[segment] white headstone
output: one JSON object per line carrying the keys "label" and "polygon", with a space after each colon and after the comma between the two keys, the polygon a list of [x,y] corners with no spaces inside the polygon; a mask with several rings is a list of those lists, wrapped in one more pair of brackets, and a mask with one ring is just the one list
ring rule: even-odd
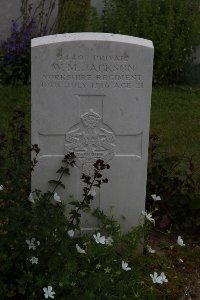
{"label": "white headstone", "polygon": [[[37,188],[45,191],[51,188],[47,180],[56,179],[56,171],[60,166],[63,158],[69,151],[74,152],[77,157],[77,167],[72,170],[70,176],[64,178],[66,190],[59,190],[62,201],[68,201],[68,195],[73,194],[76,198],[81,199],[82,194],[80,177],[82,172],[89,174],[93,163],[99,158],[109,163],[111,167],[107,172],[109,182],[103,185],[95,197],[92,207],[98,207],[110,216],[110,212],[120,221],[123,231],[129,230],[132,226],[137,225],[141,212],[145,207],[146,184],[151,97],[153,58],[153,46],[151,41],[128,36],[100,33],[77,33],[43,37],[32,40],[32,144],[38,144],[40,149],[39,160],[32,178],[32,189]],[[92,229],[98,227],[97,221],[85,215],[82,225],[83,230]]]}

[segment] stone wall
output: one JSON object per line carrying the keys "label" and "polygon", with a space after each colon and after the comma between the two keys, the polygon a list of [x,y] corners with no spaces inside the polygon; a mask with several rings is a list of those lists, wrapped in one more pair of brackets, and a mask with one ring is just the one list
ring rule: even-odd
{"label": "stone wall", "polygon": [[104,1],[102,0],[91,0],[91,5],[95,7],[98,13],[101,14],[103,10],[104,5]]}
{"label": "stone wall", "polygon": [[[20,12],[21,0],[0,0],[0,39],[5,39],[9,36],[12,23],[12,20],[16,20],[20,15]],[[101,14],[101,13],[103,9],[103,0],[91,0],[91,5],[95,7],[96,8],[98,13]],[[54,0],[56,1],[56,7],[53,12],[51,20],[51,25],[55,19],[57,15],[58,7],[58,0]],[[29,2],[31,3],[35,6],[38,4],[40,0],[33,0]]]}
{"label": "stone wall", "polygon": [[[2,39],[6,39],[10,34],[11,27],[12,25],[12,21],[15,20],[20,17],[20,14],[21,0],[0,0],[0,40]],[[51,26],[53,23],[57,15],[58,9],[58,0],[54,0],[56,1],[56,6],[52,14],[52,16],[49,25]],[[31,0],[33,1],[28,1],[33,4],[33,9],[37,6],[40,0]],[[48,6],[48,0],[46,2]]]}
{"label": "stone wall", "polygon": [[11,26],[11,22],[19,17],[20,13],[20,8],[21,0],[1,0],[0,19],[0,39],[4,39],[8,37],[10,32]]}

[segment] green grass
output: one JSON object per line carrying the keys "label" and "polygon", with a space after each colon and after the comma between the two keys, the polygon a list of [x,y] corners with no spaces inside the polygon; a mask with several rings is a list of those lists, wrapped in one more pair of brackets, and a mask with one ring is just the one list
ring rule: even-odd
{"label": "green grass", "polygon": [[7,132],[9,123],[11,121],[12,115],[13,110],[23,110],[26,114],[26,124],[27,128],[30,128],[30,120],[31,112],[30,114],[31,102],[30,87],[28,86],[12,87],[7,86],[5,87],[0,87],[0,132],[4,132],[3,133]]}
{"label": "green grass", "polygon": [[[152,97],[151,124],[151,131],[159,135],[161,141],[160,146],[161,151],[169,152],[174,154],[185,155],[190,157],[193,156],[195,161],[199,162],[200,160],[199,156],[200,150],[200,90],[189,89],[182,89],[179,87],[154,87]],[[26,87],[0,87],[0,132],[7,130],[8,124],[12,114],[13,109],[21,109],[27,113],[27,125],[30,129],[30,109],[31,105],[30,86]]]}
{"label": "green grass", "polygon": [[200,162],[199,152],[200,154],[200,90],[186,89],[182,89],[179,87],[157,87],[153,89],[152,100],[151,123],[151,128],[152,132],[157,133],[161,140],[160,146],[161,150],[175,154],[183,155],[193,157],[195,161]]}

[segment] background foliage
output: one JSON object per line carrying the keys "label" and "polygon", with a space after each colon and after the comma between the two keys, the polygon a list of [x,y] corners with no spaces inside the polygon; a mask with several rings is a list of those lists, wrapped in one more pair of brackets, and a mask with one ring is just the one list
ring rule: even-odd
{"label": "background foliage", "polygon": [[178,82],[191,81],[188,74],[193,77],[192,82],[199,83],[197,76],[199,72],[199,66],[194,69],[190,67],[192,60],[194,50],[200,43],[200,0],[131,0],[104,0],[105,6],[102,16],[98,16],[90,6],[88,0],[80,1],[66,0],[62,0],[59,7],[58,30],[59,33],[68,32],[75,32],[94,31],[115,33],[135,36],[152,40],[155,48],[154,69],[154,83],[158,84]]}
{"label": "background foliage", "polygon": [[177,229],[198,231],[200,227],[200,171],[199,166],[195,164],[191,158],[182,156],[175,155],[164,152],[159,152],[158,148],[159,142],[159,138],[153,134],[150,139],[147,187],[147,211],[151,210],[154,204],[155,204],[151,196],[153,194],[160,195],[162,201],[157,201],[158,210],[153,213],[156,218],[158,226],[162,229],[169,229],[171,225]]}
{"label": "background foliage", "polygon": [[90,1],[88,0],[60,0],[59,3],[59,7],[57,32],[60,33],[84,32],[87,31],[101,31],[101,24],[96,12],[95,9],[90,6]]}
{"label": "background foliage", "polygon": [[55,7],[55,0],[48,0],[48,2],[44,0],[40,0],[37,6],[34,8],[31,0],[22,0],[21,5],[21,16],[11,24],[11,30],[10,35],[5,41],[1,40],[0,43],[0,83],[5,84],[10,84],[14,85],[19,84],[30,84],[31,62],[31,39],[49,34],[54,29],[54,24],[50,28],[49,21],[53,11]]}
{"label": "background foliage", "polygon": [[[58,17],[54,25],[49,28],[49,21],[52,13],[55,7],[55,0],[49,0],[47,7],[45,0],[40,0],[38,5],[34,10],[31,4],[31,0],[23,0],[21,10],[22,15],[14,24],[12,29],[10,38],[6,41],[2,42],[0,46],[0,52],[1,56],[0,65],[0,78],[3,83],[25,83],[29,82],[30,76],[30,39],[34,37],[45,35],[54,32],[54,33],[95,31],[116,33],[140,37],[152,40],[155,48],[154,69],[154,83],[158,84],[188,81],[188,73],[195,77],[199,70],[199,66],[194,69],[190,67],[194,50],[196,46],[200,44],[200,0],[128,0],[105,0],[105,6],[102,16],[98,16],[95,9],[90,6],[89,0],[59,0],[59,6]],[[16,45],[11,47],[11,41]],[[198,80],[192,79],[193,81],[198,83]],[[19,46],[19,38],[21,42]]]}
{"label": "background foliage", "polygon": [[152,40],[155,48],[154,69],[154,83],[169,83],[177,81],[179,75],[191,61],[193,51],[200,42],[200,1],[196,0],[139,0],[141,1],[133,0],[128,1],[124,0],[105,0],[105,9],[103,17],[103,31],[131,35]]}

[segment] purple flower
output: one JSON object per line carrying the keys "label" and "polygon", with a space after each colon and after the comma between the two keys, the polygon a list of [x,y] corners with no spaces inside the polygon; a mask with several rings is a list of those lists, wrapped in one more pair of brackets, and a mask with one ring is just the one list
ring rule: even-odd
{"label": "purple flower", "polygon": [[10,71],[7,76],[7,83],[11,83],[14,81],[22,80],[25,84],[28,79],[30,75],[30,43],[31,39],[37,36],[37,27],[35,22],[32,20],[28,23],[21,24],[14,21],[12,24],[10,37],[4,41],[0,41],[0,46],[2,50],[3,55],[1,58],[0,63],[1,67],[6,68],[10,68]]}

